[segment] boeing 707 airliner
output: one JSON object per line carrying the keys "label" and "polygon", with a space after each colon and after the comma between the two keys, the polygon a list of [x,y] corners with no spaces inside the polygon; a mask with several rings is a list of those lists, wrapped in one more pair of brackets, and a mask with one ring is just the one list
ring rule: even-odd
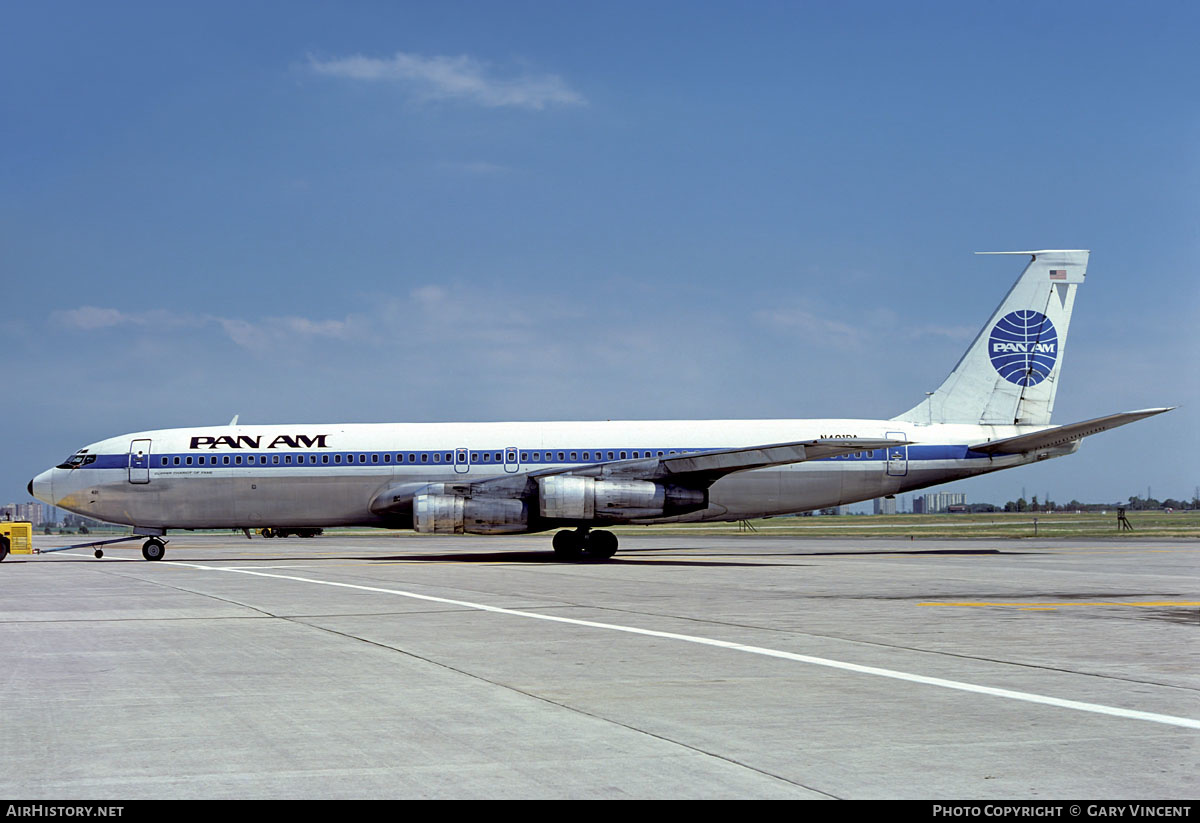
{"label": "boeing 707 airliner", "polygon": [[551,542],[558,557],[608,559],[618,550],[618,540],[604,525],[726,521],[790,514],[897,494],[1076,452],[1083,437],[1167,411],[1158,407],[1057,426],[1050,424],[1077,287],[1084,282],[1090,252],[1084,250],[1005,251],[1032,259],[942,385],[913,408],[888,420],[853,419],[345,424],[201,427],[143,431],[94,442],[30,481],[29,492],[40,500],[95,519],[131,526],[135,535],[146,536],[142,554],[150,561],[163,558],[167,530],[284,527],[374,526],[436,534],[514,534],[560,529]]}

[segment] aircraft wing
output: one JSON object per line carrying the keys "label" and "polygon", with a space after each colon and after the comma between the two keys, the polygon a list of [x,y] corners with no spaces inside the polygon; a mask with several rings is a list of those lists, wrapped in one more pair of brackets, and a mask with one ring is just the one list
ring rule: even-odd
{"label": "aircraft wing", "polygon": [[534,477],[555,474],[652,480],[661,479],[703,478],[711,482],[726,474],[738,471],[770,467],[906,444],[907,441],[879,439],[847,438],[822,438],[804,441],[688,452],[660,457],[602,462],[578,467],[558,467],[529,473]]}
{"label": "aircraft wing", "polygon": [[1065,445],[1085,437],[1172,410],[1174,407],[1141,410],[1115,414],[1076,423],[1059,426],[1033,433],[975,444],[968,447],[971,451],[989,454],[1022,454],[1041,449],[1047,449]]}
{"label": "aircraft wing", "polygon": [[370,507],[373,512],[382,513],[399,509],[409,505],[415,496],[429,491],[470,496],[493,496],[526,497],[536,494],[536,479],[552,475],[569,475],[609,479],[663,481],[699,489],[706,488],[724,475],[740,471],[771,467],[865,451],[908,445],[911,441],[888,439],[844,438],[820,438],[804,441],[688,452],[660,457],[607,461],[574,466],[558,466],[515,475],[498,475],[459,482],[405,482],[389,487],[375,497]]}
{"label": "aircraft wing", "polygon": [[[668,480],[694,487],[707,487],[721,477],[734,472],[804,462],[810,460],[907,444],[911,441],[856,438],[820,438],[804,441],[689,452],[661,457],[608,461],[578,466],[548,468],[527,473],[522,477],[531,479],[551,475],[569,475],[630,480]],[[473,493],[489,493],[518,478],[494,477],[470,483]]]}

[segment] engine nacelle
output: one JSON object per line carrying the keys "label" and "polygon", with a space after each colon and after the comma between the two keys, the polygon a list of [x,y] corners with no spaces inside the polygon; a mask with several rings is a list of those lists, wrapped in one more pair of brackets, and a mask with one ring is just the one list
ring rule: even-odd
{"label": "engine nacelle", "polygon": [[598,480],[594,478],[566,475],[552,475],[539,479],[539,510],[542,517],[550,519],[619,521],[671,515],[707,507],[706,491],[665,485],[643,480]]}
{"label": "engine nacelle", "polygon": [[520,533],[528,530],[528,507],[523,500],[504,498],[466,498],[456,495],[434,494],[420,494],[413,499],[414,527],[418,533],[449,534],[503,534]]}

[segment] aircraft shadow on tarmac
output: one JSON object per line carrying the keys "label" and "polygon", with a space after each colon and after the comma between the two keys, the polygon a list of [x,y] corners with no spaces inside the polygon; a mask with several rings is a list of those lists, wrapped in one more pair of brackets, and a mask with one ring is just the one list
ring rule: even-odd
{"label": "aircraft shadow on tarmac", "polygon": [[[381,562],[484,564],[491,563],[563,565],[567,566],[622,565],[622,560],[651,559],[655,565],[745,567],[783,564],[780,559],[801,557],[819,559],[823,557],[965,555],[1017,555],[1031,552],[994,549],[922,549],[853,551],[798,551],[792,552],[766,551],[758,553],[738,552],[747,560],[727,559],[715,560],[706,558],[718,556],[728,558],[728,554],[715,549],[699,551],[686,546],[624,549],[620,554],[610,559],[590,560],[585,557],[565,562],[551,551],[521,551],[503,550],[483,552],[443,552],[423,554],[330,554],[317,556],[307,555],[274,555],[266,557],[234,557],[217,555],[206,558],[188,556],[184,558],[167,556],[162,562],[217,563],[262,564],[286,562],[343,562],[348,561]],[[58,562],[95,562],[91,558]],[[687,557],[680,557],[674,552],[691,552]]]}

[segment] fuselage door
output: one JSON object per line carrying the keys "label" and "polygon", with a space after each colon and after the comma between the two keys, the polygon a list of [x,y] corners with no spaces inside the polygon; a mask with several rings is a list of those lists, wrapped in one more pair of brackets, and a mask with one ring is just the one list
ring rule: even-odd
{"label": "fuselage door", "polygon": [[457,448],[454,453],[454,468],[457,473],[464,473],[468,472],[470,467],[469,456],[469,450],[465,448]]}
{"label": "fuselage door", "polygon": [[509,447],[504,450],[504,470],[509,473],[514,473],[518,471],[519,467],[519,454],[516,447]]}
{"label": "fuselage door", "polygon": [[[886,457],[886,475],[900,477],[906,476],[908,471],[908,456],[907,452],[908,446],[904,445],[888,446]],[[905,434],[901,432],[889,432],[885,434],[887,439],[906,440]]]}
{"label": "fuselage door", "polygon": [[128,468],[128,479],[130,483],[144,484],[149,482],[149,471],[151,444],[151,439],[136,439],[131,441]]}

